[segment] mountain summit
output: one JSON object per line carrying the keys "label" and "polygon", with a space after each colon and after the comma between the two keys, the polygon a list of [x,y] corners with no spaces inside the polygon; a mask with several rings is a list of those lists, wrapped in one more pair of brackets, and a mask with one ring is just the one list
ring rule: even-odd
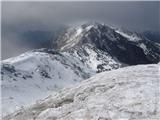
{"label": "mountain summit", "polygon": [[77,28],[70,28],[63,34],[65,35],[60,36],[57,43],[58,48],[62,51],[63,51],[69,50],[73,48],[81,47],[87,44],[90,44],[94,46],[98,49],[106,52],[120,61],[126,64],[134,65],[139,64],[141,64],[156,63],[160,61],[160,45],[149,40],[143,36],[139,34],[125,30],[113,28],[108,26],[104,24],[96,23],[88,23],[75,27]]}

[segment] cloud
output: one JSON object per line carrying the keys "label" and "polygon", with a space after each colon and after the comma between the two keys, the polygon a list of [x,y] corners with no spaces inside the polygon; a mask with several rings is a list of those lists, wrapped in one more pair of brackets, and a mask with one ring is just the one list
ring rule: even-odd
{"label": "cloud", "polygon": [[6,35],[2,34],[2,39],[1,43],[2,49],[1,47],[2,52],[1,56],[3,60],[4,59],[11,57],[16,56],[19,54],[31,49],[29,46],[25,45],[22,39],[23,38],[19,38],[21,37],[16,33],[8,32],[10,33]]}
{"label": "cloud", "polygon": [[[12,37],[6,36],[10,34],[15,34],[17,40],[18,44],[24,39],[19,38],[19,34],[29,30],[47,30],[51,31],[57,29],[60,25],[73,24],[77,22],[86,21],[101,21],[108,24],[112,24],[117,26],[121,26],[135,31],[154,30],[158,30],[159,24],[159,7],[160,3],[159,1],[149,2],[146,1],[142,2],[138,1],[130,2],[126,1],[116,2],[117,1],[111,2],[112,1],[106,2],[55,2],[51,1],[45,2],[15,2],[2,2],[2,41],[10,41],[6,44],[13,42]],[[18,47],[13,44],[13,48]],[[2,46],[3,44],[5,42],[2,42]],[[16,51],[18,49],[15,49],[15,53]],[[9,54],[8,52],[4,54]]]}

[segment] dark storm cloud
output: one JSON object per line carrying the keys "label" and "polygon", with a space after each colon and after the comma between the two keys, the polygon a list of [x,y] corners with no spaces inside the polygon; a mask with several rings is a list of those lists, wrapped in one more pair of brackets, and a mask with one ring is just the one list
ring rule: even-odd
{"label": "dark storm cloud", "polygon": [[[8,58],[7,50],[9,46],[14,48],[17,47],[17,49],[22,47],[21,42],[23,43],[21,38],[17,35],[13,35],[13,33],[18,34],[24,31],[31,30],[52,30],[56,29],[59,25],[64,24],[73,24],[84,21],[100,21],[108,24],[112,24],[118,26],[122,26],[129,29],[133,29],[134,31],[153,30],[158,30],[159,22],[158,24],[159,18],[159,8],[160,2],[133,2],[108,2],[2,2],[2,46],[4,40],[5,45],[4,49],[2,48],[2,58],[5,50]],[[14,41],[14,43],[18,42],[17,46],[11,43]],[[13,36],[10,35],[11,32]],[[14,38],[15,40],[10,39]],[[6,58],[5,56],[4,54],[4,58]]]}
{"label": "dark storm cloud", "polygon": [[[127,26],[127,27],[137,29],[159,29],[157,28],[158,20],[158,14],[159,2],[153,2],[150,1],[146,2],[3,2],[2,5],[2,24],[7,25],[18,28],[25,29],[31,28],[32,29],[44,29],[44,28],[48,29],[53,29],[52,27],[56,24],[63,24],[67,22],[72,22],[84,20],[98,20],[115,24]],[[20,25],[21,27],[17,26]]]}

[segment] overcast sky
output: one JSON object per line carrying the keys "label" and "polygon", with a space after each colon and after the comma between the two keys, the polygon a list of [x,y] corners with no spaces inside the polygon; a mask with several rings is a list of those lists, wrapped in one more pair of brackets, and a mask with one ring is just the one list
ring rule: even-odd
{"label": "overcast sky", "polygon": [[136,31],[154,30],[158,30],[159,25],[158,21],[160,20],[160,2],[153,2],[149,1],[139,2],[113,2],[108,2],[2,2],[2,59],[14,56],[26,50],[31,49],[27,46],[22,46],[23,41],[19,36],[20,32],[31,30],[53,30],[59,25],[64,24],[68,25],[69,24],[73,24],[86,21],[99,21],[117,26],[119,26]]}

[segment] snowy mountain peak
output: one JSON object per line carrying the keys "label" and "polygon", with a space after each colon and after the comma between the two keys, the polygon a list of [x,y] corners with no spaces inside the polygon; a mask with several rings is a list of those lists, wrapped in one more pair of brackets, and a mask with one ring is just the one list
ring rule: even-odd
{"label": "snowy mountain peak", "polygon": [[57,45],[61,52],[62,51],[70,51],[70,50],[78,47],[81,48],[81,47],[87,45],[85,44],[90,44],[94,46],[98,49],[108,53],[110,56],[114,57],[120,61],[120,62],[134,65],[137,64],[156,63],[160,61],[160,49],[159,45],[147,39],[141,35],[134,32],[131,32],[127,30],[121,29],[115,29],[104,24],[96,23],[86,23],[73,28],[72,27],[67,30],[64,35],[60,36],[58,40],[56,41],[59,41]]}
{"label": "snowy mountain peak", "polygon": [[[72,27],[68,28],[64,35],[59,37],[58,41],[62,41],[61,42],[57,44],[59,44],[59,49],[62,51],[66,51],[64,50],[69,49],[77,45],[81,45],[85,43],[93,43],[93,41],[88,39],[90,39],[90,36],[88,35],[93,34],[99,34],[96,32],[100,32],[98,33],[103,32],[99,29],[102,29],[104,27],[111,30],[112,29],[108,27],[104,24],[102,24],[95,22],[88,22],[86,23],[85,23],[75,27]],[[95,32],[97,33],[94,33]]]}

